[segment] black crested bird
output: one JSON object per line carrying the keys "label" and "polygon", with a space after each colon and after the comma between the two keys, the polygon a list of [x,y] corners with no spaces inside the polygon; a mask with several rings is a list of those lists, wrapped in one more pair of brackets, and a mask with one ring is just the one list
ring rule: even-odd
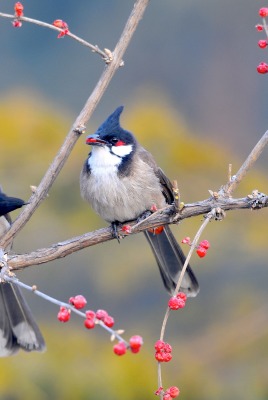
{"label": "black crested bird", "polygon": [[[0,357],[10,356],[15,353],[20,349],[27,351],[41,351],[45,350],[45,343],[42,335],[35,321],[31,311],[20,289],[16,284],[4,282],[0,282]],[[11,223],[11,219],[8,213],[21,207],[26,204],[23,200],[5,195],[0,189],[0,240],[10,227]]]}
{"label": "black crested bird", "polygon": [[[104,220],[111,223],[122,223],[136,219],[155,205],[159,210],[174,201],[172,184],[161,169],[157,165],[151,154],[142,147],[131,133],[123,129],[120,125],[119,118],[123,110],[123,106],[116,109],[98,129],[95,134],[87,137],[86,143],[92,146],[92,150],[84,164],[80,177],[80,183],[81,195]],[[171,295],[176,285],[181,271],[186,258],[167,224],[159,235],[148,231],[144,232],[156,259],[164,285]],[[182,282],[181,289],[189,296],[195,297],[200,289],[192,269],[188,266]]]}

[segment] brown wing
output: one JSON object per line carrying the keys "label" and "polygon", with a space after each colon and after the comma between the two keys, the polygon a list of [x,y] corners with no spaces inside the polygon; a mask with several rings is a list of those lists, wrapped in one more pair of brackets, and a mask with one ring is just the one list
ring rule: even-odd
{"label": "brown wing", "polygon": [[167,203],[171,205],[174,201],[174,198],[172,184],[161,168],[157,165],[151,153],[146,150],[142,147],[140,146],[137,152],[138,152],[138,156],[142,158],[142,160],[151,166],[158,177],[162,187],[162,191]]}

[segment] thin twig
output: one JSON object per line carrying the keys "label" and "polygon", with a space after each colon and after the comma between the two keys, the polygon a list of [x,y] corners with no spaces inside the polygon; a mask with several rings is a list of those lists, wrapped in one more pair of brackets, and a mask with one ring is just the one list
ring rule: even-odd
{"label": "thin twig", "polygon": [[[98,46],[94,45],[75,35],[69,31],[66,35],[77,41],[81,44],[91,49],[91,51],[100,55],[103,59],[107,59],[107,55],[104,51],[100,50]],[[60,32],[63,30],[57,27],[52,24],[48,23],[38,20],[23,16],[19,18],[20,20],[21,21],[30,23],[43,27],[51,29],[55,31]],[[0,17],[6,18],[14,20],[15,16],[10,14],[0,13]]]}
{"label": "thin twig", "polygon": [[255,146],[237,173],[232,177],[231,181],[226,184],[221,190],[222,193],[226,196],[227,194],[229,197],[236,188],[241,181],[245,176],[249,170],[255,163],[259,157],[267,143],[268,143],[268,131],[266,131],[262,137]]}
{"label": "thin twig", "polygon": [[[206,217],[200,227],[194,238],[184,264],[181,272],[179,278],[178,282],[175,289],[173,293],[173,297],[177,295],[180,289],[182,281],[189,263],[191,257],[196,247],[200,237],[202,233],[206,227],[209,222],[214,218],[216,210],[214,208]],[[162,324],[160,335],[160,340],[163,342],[166,329],[167,323],[170,313],[170,309],[171,308],[167,307]],[[162,363],[158,362],[157,375],[158,373],[158,387],[162,387],[162,371],[161,364]],[[163,400],[163,395],[160,395],[161,400]]]}
{"label": "thin twig", "polygon": [[[1,278],[10,283],[15,284],[31,292],[49,302],[57,305],[60,307],[65,307],[65,308],[70,310],[80,316],[86,319],[86,313],[79,310],[72,306],[68,303],[60,301],[24,283],[20,281],[20,280],[13,276],[3,275],[5,276]],[[104,329],[111,334],[111,336],[116,338],[120,341],[123,341],[128,347],[128,345],[127,341],[120,336],[116,330],[114,330],[107,326],[101,321],[97,320],[95,323],[100,326]]]}
{"label": "thin twig", "polygon": [[31,197],[29,201],[30,204],[26,206],[8,231],[1,240],[0,245],[5,249],[24,226],[46,196],[50,188],[65,164],[80,135],[80,128],[85,126],[106,90],[106,89],[115,73],[120,66],[123,56],[136,29],[138,24],[142,17],[150,0],[137,0],[113,53],[113,60],[106,67],[92,93],[88,99],[83,109],[77,118],[67,136],[62,146],[43,178],[35,193]]}

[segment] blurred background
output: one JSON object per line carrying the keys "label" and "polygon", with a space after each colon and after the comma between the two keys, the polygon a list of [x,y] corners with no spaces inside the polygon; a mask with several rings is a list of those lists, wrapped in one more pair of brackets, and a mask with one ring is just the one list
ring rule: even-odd
{"label": "blurred background", "polygon": [[[255,25],[261,22],[257,10],[266,3],[247,0],[230,1],[152,0],[124,57],[125,67],[118,71],[87,127],[89,134],[120,104],[126,105],[121,121],[124,127],[134,132],[140,142],[150,151],[171,179],[178,179],[182,200],[187,203],[207,198],[209,189],[216,190],[226,182],[229,162],[233,164],[233,173],[237,170],[256,142],[267,129],[267,100],[268,78],[257,74],[256,67],[261,61],[267,61],[266,51],[258,49],[257,42],[265,36],[256,32]],[[86,249],[67,258],[20,272],[17,277],[30,285],[37,284],[39,289],[64,301],[76,293],[87,297],[89,309],[105,308],[116,319],[115,328],[124,328],[126,339],[135,334],[143,335],[145,344],[142,352],[136,355],[128,354],[122,358],[113,355],[112,346],[106,333],[99,329],[85,331],[82,320],[74,316],[67,325],[57,322],[57,307],[25,293],[47,341],[47,352],[43,354],[19,354],[8,359],[0,359],[0,400],[35,399],[110,399],[141,400],[153,398],[157,385],[157,367],[154,357],[153,343],[159,338],[161,324],[168,300],[152,255],[142,235],[125,238],[119,245],[114,241]],[[186,309],[170,315],[166,338],[173,346],[173,362],[163,366],[164,387],[175,385],[180,386],[182,398],[190,400],[219,400],[228,398],[264,400],[268,398],[267,235],[267,209],[259,212],[239,211],[229,213],[223,222],[211,222],[203,237],[212,243],[206,258],[193,257],[191,264],[200,282],[201,290],[197,298],[188,301]],[[104,65],[100,57],[68,38],[58,39],[56,32],[25,23],[18,29],[13,28],[10,20],[0,19],[0,124],[1,128],[0,165],[0,181],[6,193],[26,199],[30,197],[29,185],[38,185],[69,129],[103,71]],[[102,227],[106,224],[79,198],[79,172],[89,151],[82,136],[48,196],[15,241],[14,252],[25,253]],[[86,2],[44,1],[24,0],[25,15],[48,22],[61,18],[68,23],[71,31],[101,48],[114,48],[133,5],[133,1],[102,0]],[[267,193],[267,149],[237,191],[234,196],[244,196],[256,189]],[[201,222],[199,216],[173,228],[179,242],[185,236],[193,237]],[[13,13],[14,1],[1,0],[0,12]]]}

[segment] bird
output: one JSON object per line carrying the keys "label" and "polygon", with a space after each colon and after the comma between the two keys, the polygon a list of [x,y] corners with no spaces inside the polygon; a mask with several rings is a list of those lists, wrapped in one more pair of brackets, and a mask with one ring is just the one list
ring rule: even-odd
{"label": "bird", "polygon": [[[20,348],[28,352],[33,351],[45,351],[45,342],[37,324],[31,311],[18,285],[14,283],[5,282],[2,278],[0,281],[0,357],[6,357],[17,353]],[[27,204],[22,199],[8,196],[2,192],[1,186],[0,188],[0,239],[9,229],[12,223],[9,213]],[[9,251],[11,246],[4,250]]]}
{"label": "bird", "polygon": [[[94,211],[102,218],[113,226],[141,218],[154,207],[161,209],[174,202],[172,184],[161,168],[157,164],[151,153],[141,146],[133,134],[120,126],[120,115],[125,107],[119,106],[100,126],[94,134],[87,136],[86,143],[92,147],[87,159],[84,163],[80,175],[80,187],[81,197],[90,204]],[[166,290],[172,295],[177,284],[185,259],[182,249],[175,238],[169,226],[165,224],[163,228],[151,232],[147,230],[144,232],[154,255]],[[199,284],[190,266],[188,266],[181,285],[180,290],[184,292],[190,297],[195,297],[199,290]]]}

